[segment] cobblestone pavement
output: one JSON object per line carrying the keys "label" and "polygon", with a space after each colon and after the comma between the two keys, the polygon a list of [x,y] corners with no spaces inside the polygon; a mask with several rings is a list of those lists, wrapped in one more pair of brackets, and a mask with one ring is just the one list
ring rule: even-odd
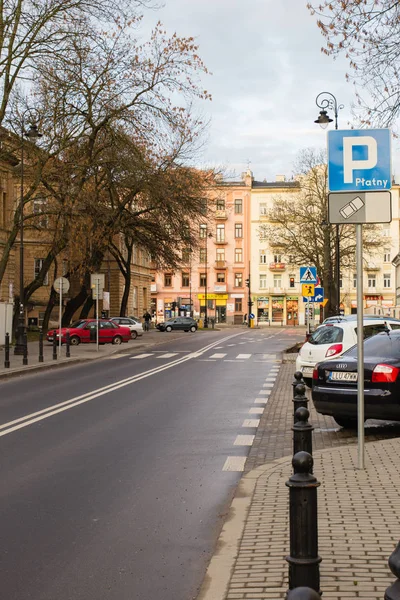
{"label": "cobblestone pavement", "polygon": [[[245,472],[276,459],[292,455],[292,433],[291,429],[293,422],[292,383],[294,379],[295,366],[294,362],[296,355],[285,355],[284,362],[281,366],[277,380],[262,417],[251,449],[245,467]],[[307,393],[309,399],[310,421],[314,428],[313,437],[313,448],[317,450],[358,443],[356,431],[341,429],[332,417],[321,415],[316,412],[312,403],[309,389]],[[396,437],[400,437],[400,423],[387,423],[371,420],[366,422],[365,437],[366,442]]]}

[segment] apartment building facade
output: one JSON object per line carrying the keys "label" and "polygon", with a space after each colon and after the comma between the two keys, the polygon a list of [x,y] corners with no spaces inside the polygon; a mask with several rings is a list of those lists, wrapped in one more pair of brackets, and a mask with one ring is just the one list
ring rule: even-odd
{"label": "apartment building facade", "polygon": [[248,289],[245,282],[249,277],[250,249],[249,225],[250,215],[251,185],[251,172],[247,171],[238,182],[220,182],[215,188],[210,190],[207,199],[210,218],[198,227],[199,244],[197,249],[182,248],[182,268],[174,272],[170,271],[154,272],[152,287],[152,310],[157,321],[177,315],[191,315],[195,318],[202,319],[206,316],[216,322],[241,323],[248,312]]}

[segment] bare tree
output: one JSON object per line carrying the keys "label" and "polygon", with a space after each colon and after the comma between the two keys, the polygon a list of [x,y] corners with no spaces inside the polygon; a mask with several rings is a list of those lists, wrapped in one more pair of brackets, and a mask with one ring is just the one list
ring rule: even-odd
{"label": "bare tree", "polygon": [[393,122],[400,114],[400,2],[392,0],[322,0],[318,5],[309,2],[308,7],[313,15],[318,15],[317,24],[326,40],[326,46],[321,49],[325,54],[335,56],[344,53],[349,60],[350,68],[347,78],[353,80],[357,88],[358,107],[360,110],[361,122],[365,124],[387,125]]}

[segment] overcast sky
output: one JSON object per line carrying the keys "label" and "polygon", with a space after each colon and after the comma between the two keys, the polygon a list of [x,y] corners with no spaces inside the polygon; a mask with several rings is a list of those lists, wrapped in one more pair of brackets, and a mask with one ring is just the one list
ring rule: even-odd
{"label": "overcast sky", "polygon": [[145,25],[150,26],[160,19],[169,34],[176,33],[181,36],[194,36],[199,46],[199,54],[213,75],[204,78],[204,87],[212,93],[213,101],[203,104],[204,115],[211,119],[207,142],[203,154],[204,165],[219,166],[238,175],[247,168],[248,161],[256,179],[272,181],[278,173],[292,177],[294,160],[301,149],[311,147],[320,149],[326,147],[326,132],[313,122],[318,116],[319,110],[315,103],[316,96],[323,91],[331,91],[345,107],[339,114],[339,128],[347,128],[352,119],[351,106],[355,99],[353,85],[345,80],[347,64],[344,58],[334,60],[321,53],[323,39],[316,24],[316,17],[311,16],[306,6],[306,0],[232,0],[164,0],[165,4],[159,11],[145,11]]}

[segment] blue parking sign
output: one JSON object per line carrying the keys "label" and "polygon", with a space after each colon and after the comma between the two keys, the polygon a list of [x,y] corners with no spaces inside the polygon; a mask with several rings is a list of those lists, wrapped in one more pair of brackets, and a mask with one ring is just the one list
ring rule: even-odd
{"label": "blue parking sign", "polygon": [[356,191],[367,191],[390,190],[392,181],[391,170],[391,131],[387,129],[365,129],[363,130],[337,130],[328,132],[328,174],[329,190],[333,192]]}

